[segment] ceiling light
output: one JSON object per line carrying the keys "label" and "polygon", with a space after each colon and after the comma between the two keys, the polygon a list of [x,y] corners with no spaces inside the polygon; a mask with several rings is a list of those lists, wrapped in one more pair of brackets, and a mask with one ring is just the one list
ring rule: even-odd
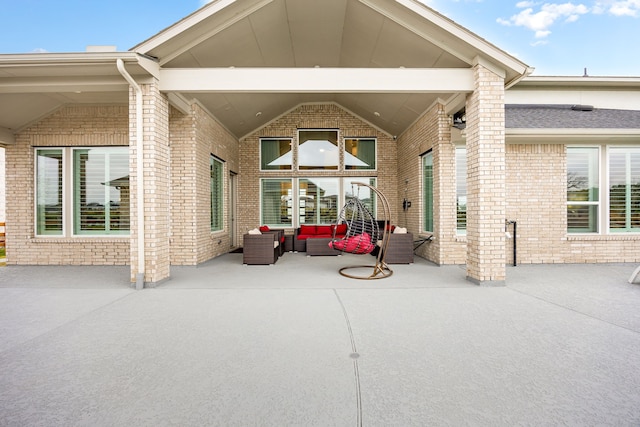
{"label": "ceiling light", "polygon": [[375,110],[374,114],[376,117],[380,117],[380,113],[376,111]]}

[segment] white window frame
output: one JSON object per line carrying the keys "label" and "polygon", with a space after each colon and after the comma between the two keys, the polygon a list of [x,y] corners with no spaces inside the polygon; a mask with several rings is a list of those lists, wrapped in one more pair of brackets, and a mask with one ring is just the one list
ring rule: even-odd
{"label": "white window frame", "polygon": [[[608,192],[605,186],[607,181],[606,178],[607,173],[606,163],[603,159],[604,150],[602,145],[587,145],[582,144],[578,145],[567,145],[565,152],[567,157],[565,161],[568,161],[568,153],[570,149],[597,149],[598,173],[597,177],[598,183],[598,201],[577,202],[568,200],[567,195],[567,189],[565,184],[565,216],[567,219],[566,229],[565,231],[568,236],[593,235],[603,234],[603,230],[606,230],[605,223],[606,225],[605,216],[608,216],[606,207],[607,203],[603,203],[608,199]],[[597,206],[597,213],[598,217],[596,225],[597,230],[592,232],[587,231],[581,232],[570,232],[568,226],[568,215],[567,211],[569,205],[588,206]],[[564,174],[568,178],[568,167]]]}
{"label": "white window frame", "polygon": [[[259,167],[261,172],[279,172],[279,173],[292,171],[294,168],[293,159],[294,149],[293,138],[287,137],[260,137],[259,140]],[[263,155],[262,144],[264,140],[270,140],[289,141],[291,157],[292,157],[291,162],[288,169],[262,169],[262,159]]]}
{"label": "white window frame", "polygon": [[[369,172],[373,172],[377,171],[377,167],[379,159],[378,146],[378,137],[359,137],[349,136],[342,138],[340,142],[342,146],[338,148],[340,149],[341,157],[338,163],[342,165],[342,170],[352,172],[356,171]],[[346,163],[346,140],[373,140],[375,145],[374,149],[375,163],[373,168],[363,169],[354,168],[352,169],[348,169]]]}
{"label": "white window frame", "polygon": [[422,232],[427,233],[432,233],[436,231],[427,229],[426,218],[426,207],[427,197],[425,183],[425,178],[424,174],[425,170],[425,161],[428,156],[431,158],[431,166],[432,170],[431,183],[431,217],[430,219],[432,228],[435,228],[435,207],[434,203],[435,197],[435,187],[434,183],[435,175],[434,173],[433,150],[430,150],[420,155],[421,187],[421,212],[420,219]]}
{"label": "white window frame", "polygon": [[601,214],[602,220],[600,225],[605,234],[612,235],[636,235],[640,234],[640,230],[636,231],[617,231],[610,228],[610,162],[610,158],[612,149],[640,149],[640,144],[626,145],[619,144],[604,145],[605,149],[601,149],[602,154],[600,158],[601,166],[601,180],[604,184],[601,193],[601,198],[606,203],[602,203],[604,207],[601,206]]}
{"label": "white window frame", "polygon": [[[259,199],[259,221],[261,221],[261,225],[265,225],[274,227],[291,228],[297,228],[301,226],[300,219],[300,180],[313,178],[334,179],[338,182],[338,198],[337,215],[338,217],[346,201],[347,185],[346,180],[358,181],[368,183],[372,180],[377,188],[378,178],[373,176],[357,176],[349,177],[333,175],[325,175],[319,176],[311,175],[313,176],[290,177],[282,176],[264,177],[260,178]],[[286,180],[291,181],[291,225],[262,223],[264,219],[263,210],[263,183],[270,180]],[[375,198],[374,205],[374,210],[373,214],[376,215],[377,209],[377,194],[372,194]],[[310,222],[306,224],[316,224]]]}
{"label": "white window frame", "polygon": [[215,184],[220,185],[221,195],[221,203],[216,214],[220,216],[221,223],[219,228],[214,228],[213,191],[212,177],[210,176],[210,229],[211,232],[219,232],[224,230],[224,217],[226,201],[225,198],[225,189],[226,173],[225,162],[214,155],[210,153],[210,172],[213,165],[218,164],[221,168],[220,182]]}
{"label": "white window frame", "polygon": [[[341,161],[342,157],[342,153],[344,150],[344,145],[341,139],[340,129],[328,128],[302,128],[297,130],[297,135],[295,147],[295,163],[293,169],[301,173],[310,174],[317,172],[327,172],[334,173],[344,169],[344,167]],[[303,132],[315,132],[313,131],[322,132],[336,132],[336,148],[338,151],[338,162],[335,168],[328,168],[300,169],[300,134]]]}
{"label": "white window frame", "polygon": [[[296,203],[297,199],[297,180],[291,177],[275,176],[273,177],[266,177],[260,178],[259,189],[259,217],[260,225],[266,225],[272,227],[279,227],[284,228],[295,227],[297,214],[296,215],[295,209],[297,209]],[[265,181],[275,181],[273,180],[287,181],[291,182],[291,225],[283,224],[273,224],[264,221],[264,215],[263,208],[264,204],[263,199],[263,186]]]}
{"label": "white window frame", "polygon": [[[455,230],[457,236],[467,236],[468,214],[468,183],[466,179],[468,167],[468,153],[466,145],[456,145],[454,153],[454,169],[456,174],[455,185],[455,202],[456,200],[455,214],[456,218],[455,223]],[[458,167],[457,160],[458,154],[460,150],[464,150],[465,156],[465,164],[466,166],[462,173],[465,177],[465,191],[466,189],[465,198],[465,224],[464,228],[459,228],[458,219],[458,171]]]}
{"label": "white window frame", "polygon": [[[119,148],[128,150],[128,146],[75,146],[71,147],[49,146],[33,147],[34,167],[33,183],[34,187],[33,216],[33,224],[34,236],[38,238],[57,239],[72,238],[76,239],[95,238],[129,238],[131,234],[131,229],[126,232],[116,233],[75,233],[75,221],[74,178],[74,152],[82,150],[103,149],[114,149]],[[58,234],[38,234],[38,202],[37,198],[38,190],[38,166],[37,168],[38,152],[42,150],[60,150],[62,154],[62,233]],[[131,194],[129,194],[130,200],[131,203]]]}
{"label": "white window frame", "polygon": [[[571,148],[590,148],[599,150],[597,155],[599,174],[598,173],[599,202],[585,202],[577,204],[592,205],[597,205],[598,217],[598,230],[594,232],[581,232],[570,233],[567,228],[566,232],[568,236],[589,236],[600,235],[604,236],[609,235],[639,235],[640,231],[618,231],[610,229],[610,158],[612,149],[639,149],[640,145],[636,144],[629,145],[621,144],[595,144],[591,145],[583,144],[578,145],[567,145],[567,151]],[[566,200],[566,205],[577,203]]]}

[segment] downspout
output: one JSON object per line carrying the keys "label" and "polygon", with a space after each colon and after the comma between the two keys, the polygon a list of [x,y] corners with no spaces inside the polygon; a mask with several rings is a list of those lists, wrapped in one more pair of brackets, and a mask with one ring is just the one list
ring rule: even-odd
{"label": "downspout", "polygon": [[138,266],[136,278],[136,290],[140,290],[144,288],[145,265],[145,236],[144,201],[143,150],[143,103],[142,90],[132,77],[126,70],[122,59],[118,58],[116,63],[117,68],[120,73],[134,89],[136,93],[136,146],[137,150],[136,157],[136,186],[137,190],[136,194],[137,200],[137,229],[138,243],[137,247],[138,253]]}

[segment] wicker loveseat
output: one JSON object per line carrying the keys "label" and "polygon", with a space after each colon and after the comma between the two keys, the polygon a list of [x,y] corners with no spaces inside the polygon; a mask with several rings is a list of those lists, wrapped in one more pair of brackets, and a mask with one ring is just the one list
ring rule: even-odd
{"label": "wicker loveseat", "polygon": [[405,233],[393,233],[389,234],[389,239],[384,256],[384,261],[388,264],[410,264],[414,262],[413,241],[413,234],[409,232]]}
{"label": "wicker loveseat", "polygon": [[[386,247],[386,251],[384,255],[384,261],[388,264],[410,264],[414,262],[414,254],[413,233],[407,232],[405,228],[390,225],[389,228],[390,232],[388,236],[389,240]],[[378,248],[371,253],[377,257],[379,249],[384,245],[382,241],[378,240],[377,244]],[[384,222],[379,222],[379,229],[383,231]]]}

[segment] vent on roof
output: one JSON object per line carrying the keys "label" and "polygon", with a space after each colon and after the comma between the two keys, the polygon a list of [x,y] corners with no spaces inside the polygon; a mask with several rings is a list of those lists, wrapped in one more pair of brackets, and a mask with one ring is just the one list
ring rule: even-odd
{"label": "vent on roof", "polygon": [[571,108],[572,110],[577,111],[593,111],[594,107],[590,105],[581,105],[577,104],[579,105],[572,105]]}

